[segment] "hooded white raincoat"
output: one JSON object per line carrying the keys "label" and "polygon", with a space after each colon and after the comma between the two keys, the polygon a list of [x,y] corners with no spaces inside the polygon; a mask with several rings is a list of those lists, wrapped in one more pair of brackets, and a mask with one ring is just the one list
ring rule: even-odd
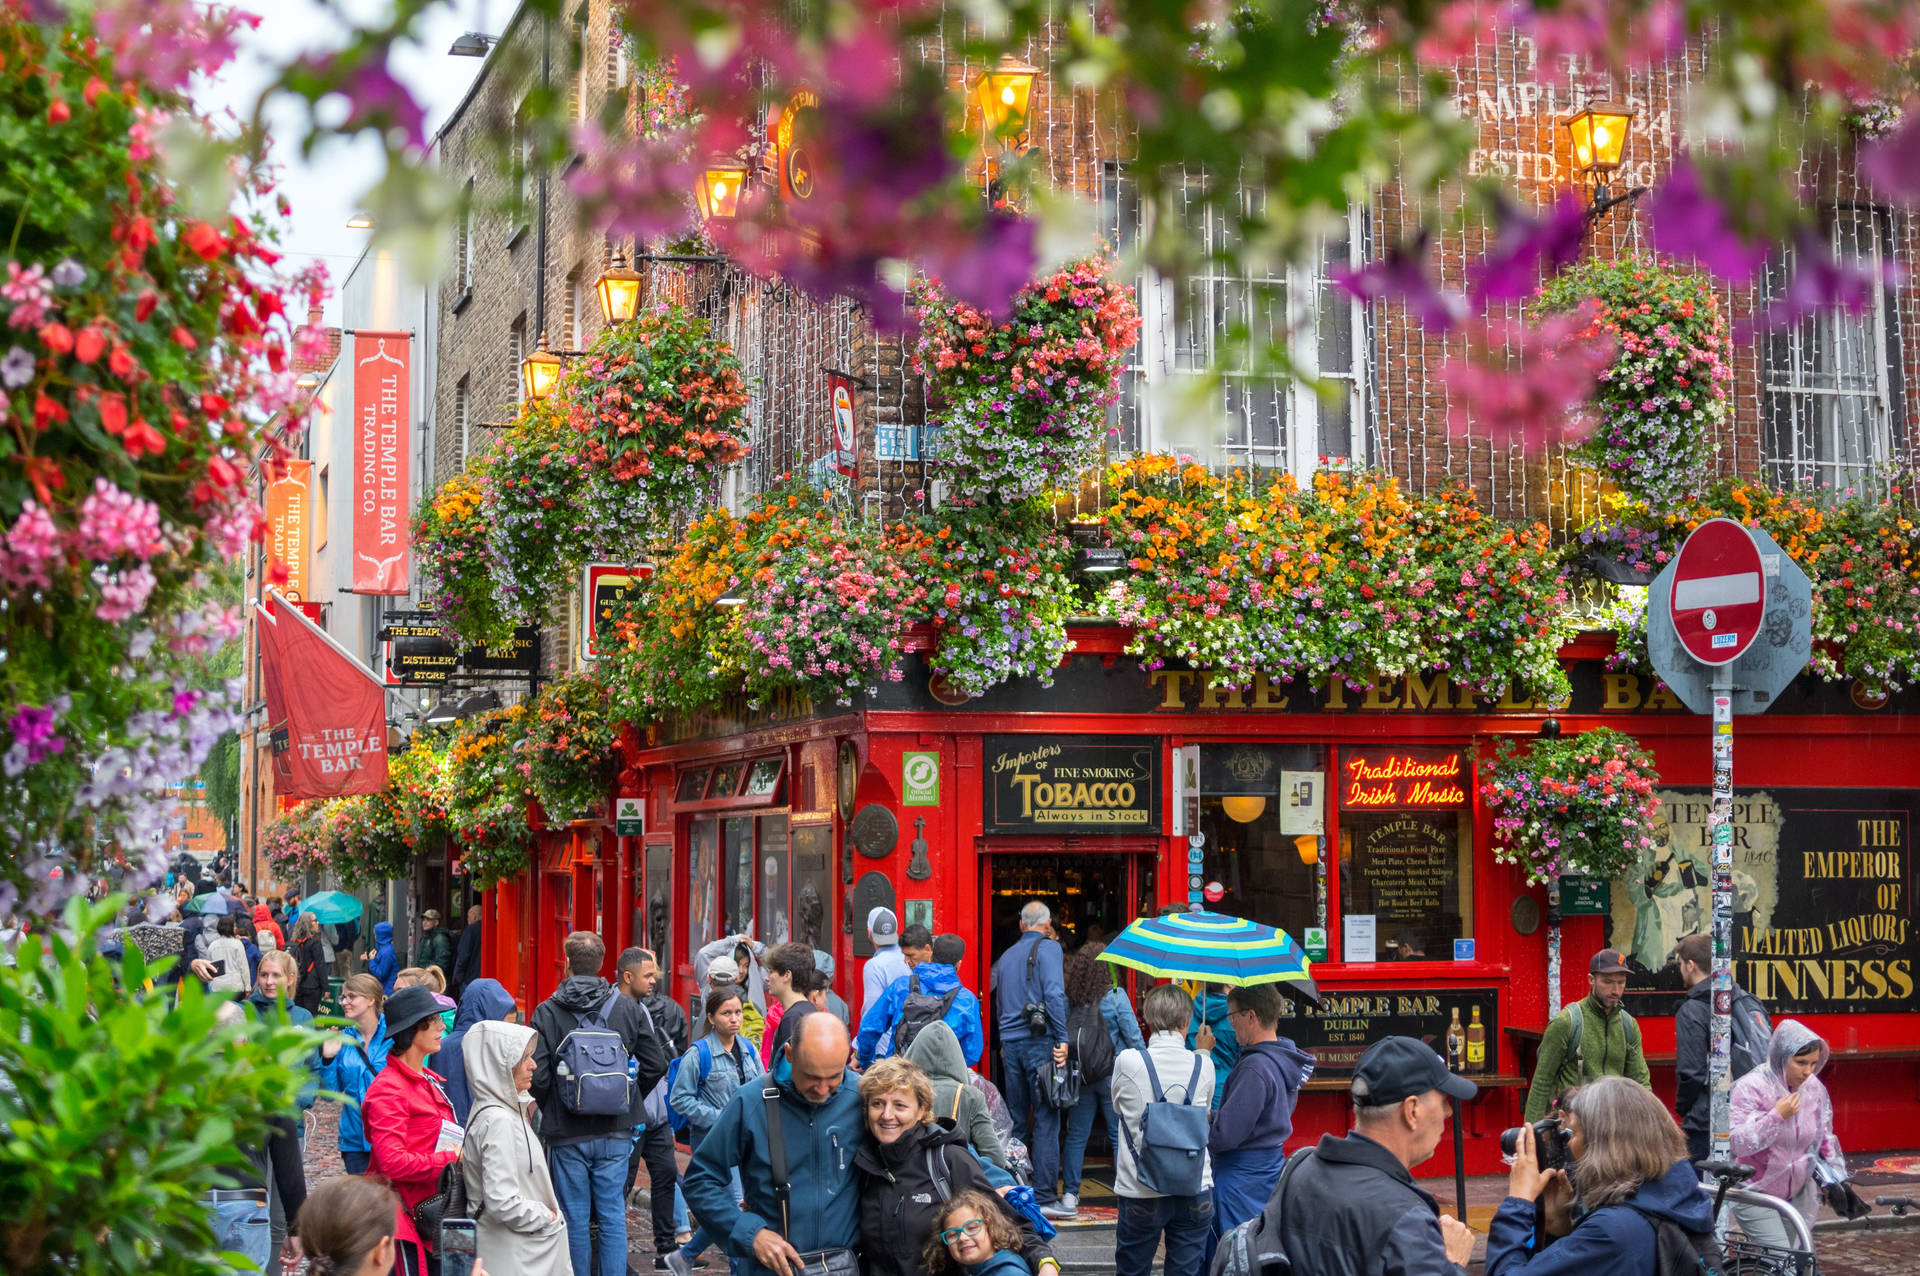
{"label": "hooded white raincoat", "polygon": [[462,1152],[463,1171],[472,1208],[478,1213],[478,1255],[489,1271],[530,1276],[571,1276],[567,1228],[552,1184],[544,1151],[526,1119],[530,1097],[516,1088],[512,1075],[537,1035],[531,1027],[486,1020],[471,1026],[460,1046],[472,1100]]}

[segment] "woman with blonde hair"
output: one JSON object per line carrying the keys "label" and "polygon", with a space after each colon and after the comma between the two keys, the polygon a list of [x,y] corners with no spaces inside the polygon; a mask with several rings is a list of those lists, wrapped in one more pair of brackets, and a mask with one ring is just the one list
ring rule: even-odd
{"label": "woman with blonde hair", "polygon": [[[1510,1174],[1509,1195],[1496,1211],[1488,1234],[1485,1276],[1524,1272],[1531,1276],[1582,1276],[1602,1270],[1613,1276],[1656,1276],[1658,1224],[1665,1219],[1696,1235],[1713,1231],[1712,1207],[1687,1156],[1685,1138],[1665,1105],[1648,1090],[1623,1076],[1605,1076],[1571,1091],[1563,1100],[1561,1121],[1573,1170],[1542,1169],[1532,1127],[1522,1128]],[[1545,1198],[1543,1248],[1532,1247],[1536,1201]]]}
{"label": "woman with blonde hair", "polygon": [[1025,1219],[1002,1203],[963,1134],[933,1121],[933,1085],[923,1070],[910,1060],[896,1056],[877,1061],[863,1076],[858,1087],[868,1136],[853,1161],[861,1176],[860,1224],[862,1269],[869,1276],[929,1276],[926,1243],[947,1200],[966,1192],[980,1192],[990,1203],[998,1223],[1018,1229],[1020,1251],[1029,1270],[1045,1276],[1057,1276],[1058,1262]]}
{"label": "woman with blonde hair", "polygon": [[363,1174],[371,1158],[371,1146],[364,1129],[361,1110],[367,1091],[385,1065],[389,1047],[383,1011],[385,996],[379,979],[367,973],[356,973],[345,980],[341,996],[341,1014],[351,1021],[320,1047],[322,1085],[352,1100],[340,1104],[337,1131],[337,1146],[348,1174]]}

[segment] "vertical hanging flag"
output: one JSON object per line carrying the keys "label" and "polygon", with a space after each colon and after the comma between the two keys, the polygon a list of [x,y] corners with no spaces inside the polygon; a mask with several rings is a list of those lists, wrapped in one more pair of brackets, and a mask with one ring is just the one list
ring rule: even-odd
{"label": "vertical hanging flag", "polygon": [[410,401],[410,333],[360,331],[354,333],[354,404],[355,422],[352,592],[375,595],[405,595],[408,591],[408,513],[409,457],[407,423]]}
{"label": "vertical hanging flag", "polygon": [[309,548],[311,460],[287,461],[285,476],[267,485],[266,508],[269,530],[268,550],[271,561],[284,567],[287,577],[279,589],[289,600],[306,600],[309,589]]}
{"label": "vertical hanging flag", "polygon": [[842,374],[834,373],[829,378],[835,450],[834,467],[843,475],[854,477],[857,467],[857,432],[852,381]]}
{"label": "vertical hanging flag", "polygon": [[387,786],[388,770],[385,690],[376,675],[353,658],[284,597],[274,593],[267,608],[256,607],[274,762],[275,789],[277,796],[303,798],[377,793]]}

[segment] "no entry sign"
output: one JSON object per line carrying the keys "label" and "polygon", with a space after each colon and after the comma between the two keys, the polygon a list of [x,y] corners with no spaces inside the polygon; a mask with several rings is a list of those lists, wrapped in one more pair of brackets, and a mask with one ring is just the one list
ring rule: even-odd
{"label": "no entry sign", "polygon": [[1671,616],[1681,646],[1699,663],[1715,666],[1731,663],[1741,655],[1760,633],[1765,613],[1766,589],[1760,553],[1746,529],[1730,519],[1707,520],[1691,533],[1677,555],[1671,582]]}

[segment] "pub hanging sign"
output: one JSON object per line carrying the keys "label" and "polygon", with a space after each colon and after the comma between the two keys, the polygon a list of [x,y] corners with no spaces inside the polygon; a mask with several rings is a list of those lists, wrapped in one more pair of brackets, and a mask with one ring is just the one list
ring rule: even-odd
{"label": "pub hanging sign", "polygon": [[1097,833],[1157,833],[1160,828],[1160,741],[1150,737],[1054,737],[1022,735],[985,737],[984,831],[989,833],[1062,832]]}

